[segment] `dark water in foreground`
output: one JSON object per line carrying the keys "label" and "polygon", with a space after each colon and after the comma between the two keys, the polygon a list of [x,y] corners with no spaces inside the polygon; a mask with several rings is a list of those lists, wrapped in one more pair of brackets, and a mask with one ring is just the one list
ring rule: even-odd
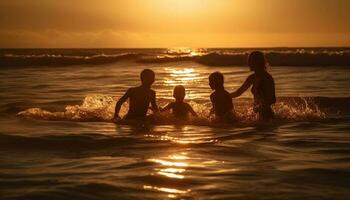
{"label": "dark water in foreground", "polygon": [[203,119],[191,122],[187,125],[157,125],[145,127],[110,124],[115,101],[129,86],[137,84],[139,71],[145,68],[151,68],[157,72],[157,80],[153,88],[157,91],[158,103],[163,106],[170,101],[173,85],[182,84],[187,88],[187,100],[202,117],[206,116],[210,105],[208,101],[210,91],[207,81],[208,73],[219,70],[225,74],[227,90],[234,91],[249,73],[246,67],[236,66],[211,67],[192,61],[157,63],[141,63],[133,61],[121,61],[113,63],[94,65],[56,66],[16,66],[0,68],[0,199],[271,199],[349,199],[350,171],[350,111],[348,107],[350,92],[349,68],[340,66],[298,67],[274,66],[270,70],[276,80],[277,94],[280,98],[275,107],[277,118],[269,124],[257,125],[250,109],[251,94],[246,93],[244,97],[234,101],[241,123],[228,126],[213,124]]}
{"label": "dark water in foreground", "polygon": [[25,129],[27,136],[1,135],[1,191],[4,199],[73,199],[165,199],[170,198],[189,199],[346,199],[349,195],[349,170],[350,164],[349,151],[349,121],[323,123],[317,122],[297,122],[263,129],[251,128],[218,128],[187,126],[180,127],[172,126],[158,126],[146,131],[125,126],[119,127],[109,123],[74,123],[25,121],[21,123],[31,128]]}

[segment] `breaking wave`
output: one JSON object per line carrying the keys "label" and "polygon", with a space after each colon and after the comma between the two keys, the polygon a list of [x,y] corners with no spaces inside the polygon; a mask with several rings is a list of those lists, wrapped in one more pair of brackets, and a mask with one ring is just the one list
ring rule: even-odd
{"label": "breaking wave", "polygon": [[[128,60],[140,63],[163,63],[187,61],[195,62],[209,66],[241,66],[246,65],[247,56],[252,49],[195,49],[197,50],[188,49],[176,51],[172,51],[164,49],[126,50],[121,49],[101,50],[63,50],[48,50],[8,51],[4,50],[0,51],[0,66],[4,67],[23,66],[59,66],[82,65],[95,65],[111,63]],[[337,48],[299,49],[258,49],[265,52],[271,66],[350,66],[350,50],[346,48],[341,49]]]}
{"label": "breaking wave", "polygon": [[14,66],[59,66],[82,65],[96,65],[103,64],[112,63],[123,60],[130,60],[135,59],[140,55],[132,53],[130,54],[106,55],[105,54],[89,56],[85,56],[63,55],[50,54],[32,55],[19,55],[7,54],[0,57],[0,62],[1,66],[5,66],[9,67]]}

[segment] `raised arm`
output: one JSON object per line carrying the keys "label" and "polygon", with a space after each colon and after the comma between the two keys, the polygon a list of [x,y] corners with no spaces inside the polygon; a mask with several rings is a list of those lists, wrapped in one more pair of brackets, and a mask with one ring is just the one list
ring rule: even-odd
{"label": "raised arm", "polygon": [[159,110],[162,112],[164,112],[171,109],[172,107],[172,103],[168,103],[170,104],[168,104],[163,108]]}
{"label": "raised arm", "polygon": [[155,91],[152,95],[151,100],[151,108],[154,113],[155,113],[159,111],[159,109],[156,102],[156,95]]}
{"label": "raised arm", "polygon": [[194,110],[191,105],[188,104],[188,108],[189,112],[193,115],[192,116],[198,117],[198,115]]}
{"label": "raised arm", "polygon": [[130,95],[130,88],[117,102],[115,108],[114,120],[115,119],[121,118],[119,116],[119,114],[120,110],[123,103],[127,101]]}
{"label": "raised arm", "polygon": [[253,83],[254,79],[254,75],[250,75],[245,81],[240,88],[238,88],[235,92],[231,93],[231,97],[233,98],[241,96]]}

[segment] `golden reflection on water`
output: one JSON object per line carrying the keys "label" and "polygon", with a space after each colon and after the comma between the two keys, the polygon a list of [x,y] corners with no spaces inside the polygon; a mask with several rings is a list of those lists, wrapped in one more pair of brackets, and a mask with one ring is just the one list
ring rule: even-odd
{"label": "golden reflection on water", "polygon": [[144,185],[143,188],[147,190],[155,190],[163,192],[169,193],[168,197],[172,198],[176,198],[176,195],[173,194],[185,194],[191,191],[189,190],[180,190],[171,188],[161,187],[152,186],[148,185]]}
{"label": "golden reflection on water", "polygon": [[172,89],[168,89],[171,88],[177,85],[183,85],[186,89],[186,99],[188,100],[200,98],[203,93],[198,93],[198,86],[204,87],[203,83],[206,78],[205,71],[203,71],[197,68],[189,67],[185,68],[177,67],[165,67],[164,70],[166,74],[164,78],[163,79],[163,84],[167,89],[169,98],[172,98]]}
{"label": "golden reflection on water", "polygon": [[170,74],[170,78],[165,78],[164,83],[164,84],[168,86],[185,85],[183,86],[189,85],[192,81],[192,83],[197,81],[201,78],[199,73],[193,68],[185,68],[181,69],[171,68],[165,68],[165,71]]}
{"label": "golden reflection on water", "polygon": [[[174,142],[178,144],[184,144],[182,145],[190,144],[194,144],[203,142],[200,137],[191,137],[193,138],[187,137],[188,138],[175,137],[168,135],[156,136],[148,134],[146,134],[145,137],[156,138],[158,138],[162,141],[170,141]],[[218,140],[216,140],[211,140],[208,142],[214,142]]]}
{"label": "golden reflection on water", "polygon": [[[190,166],[188,165],[190,164],[186,161],[188,160],[187,153],[183,152],[175,154],[174,154],[167,156],[169,157],[161,158],[157,158],[149,159],[148,161],[160,164],[160,167],[155,168],[156,174],[167,178],[174,179],[184,179],[185,177],[184,173],[186,172],[186,167]],[[175,198],[180,194],[182,195],[190,192],[191,190],[189,189],[183,190],[172,188],[162,187],[158,186],[144,185],[143,188],[147,190],[154,190],[163,192],[168,193],[168,197],[171,198]]]}
{"label": "golden reflection on water", "polygon": [[[153,139],[170,141],[176,143],[176,148],[171,148],[171,152],[167,153],[163,152],[159,155],[154,156],[146,160],[155,164],[155,165],[151,170],[150,175],[159,178],[158,180],[164,180],[164,184],[160,181],[155,184],[143,184],[143,188],[146,190],[153,190],[165,194],[169,198],[184,198],[191,195],[193,188],[189,187],[186,183],[193,179],[195,172],[192,170],[204,169],[218,169],[220,165],[225,165],[224,161],[217,160],[204,157],[199,157],[195,154],[192,154],[188,144],[191,143],[198,143],[211,141],[213,138],[211,133],[205,134],[204,133],[200,134],[196,133],[196,128],[191,126],[180,126],[178,131],[159,134],[150,134],[145,136]],[[167,127],[162,127],[163,132],[165,131]],[[181,131],[181,135],[177,134]],[[233,171],[232,168],[229,169]],[[169,185],[169,183],[174,183]]]}
{"label": "golden reflection on water", "polygon": [[149,159],[149,161],[161,164],[161,165],[168,166],[183,167],[189,166],[186,163],[182,162],[177,162],[169,161],[158,159]]}
{"label": "golden reflection on water", "polygon": [[[158,172],[159,175],[163,175],[167,177],[172,178],[182,179],[185,177],[182,175],[177,174],[173,171],[178,171],[178,172],[182,169],[169,168],[165,169],[163,171],[163,169]],[[173,172],[167,172],[165,171],[169,171],[170,170]],[[181,170],[185,171],[184,169]]]}
{"label": "golden reflection on water", "polygon": [[165,134],[161,135],[151,134],[146,134],[143,136],[150,138],[154,138],[163,141],[170,141],[179,144],[183,145],[192,144],[196,144],[206,142],[216,142],[219,140],[211,138],[211,135],[196,135],[196,133],[192,126],[184,126],[182,128],[181,126],[181,131],[182,135],[174,134]]}
{"label": "golden reflection on water", "polygon": [[195,56],[204,55],[202,54],[207,53],[207,50],[205,49],[194,49],[187,47],[179,47],[175,48],[170,48],[167,50],[167,54],[169,55],[184,56]]}

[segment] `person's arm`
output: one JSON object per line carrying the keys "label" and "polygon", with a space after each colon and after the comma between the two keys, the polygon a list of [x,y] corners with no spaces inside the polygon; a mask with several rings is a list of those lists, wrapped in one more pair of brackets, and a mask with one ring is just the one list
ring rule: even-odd
{"label": "person's arm", "polygon": [[188,104],[188,107],[189,111],[192,115],[193,116],[198,117],[198,115],[194,110],[191,105]]}
{"label": "person's arm", "polygon": [[172,103],[168,103],[170,104],[167,104],[164,108],[160,109],[160,112],[164,112],[171,109],[172,107]]}
{"label": "person's arm", "polygon": [[213,106],[210,110],[209,115],[210,116],[214,114],[215,114],[215,110]]}
{"label": "person's arm", "polygon": [[240,88],[235,91],[236,92],[231,93],[231,98],[235,98],[241,96],[253,83],[254,79],[254,75],[250,75],[245,81]]}
{"label": "person's arm", "polygon": [[155,113],[159,111],[159,109],[156,102],[156,94],[154,91],[151,98],[151,107],[153,112]]}
{"label": "person's arm", "polygon": [[212,103],[212,108],[210,109],[209,116],[207,117],[209,117],[215,113],[215,107],[214,100],[215,102],[214,98],[213,93],[210,97],[210,99]]}
{"label": "person's arm", "polygon": [[118,101],[116,104],[115,109],[114,119],[118,119],[120,118],[119,115],[120,110],[123,103],[127,101],[130,95],[130,88]]}

